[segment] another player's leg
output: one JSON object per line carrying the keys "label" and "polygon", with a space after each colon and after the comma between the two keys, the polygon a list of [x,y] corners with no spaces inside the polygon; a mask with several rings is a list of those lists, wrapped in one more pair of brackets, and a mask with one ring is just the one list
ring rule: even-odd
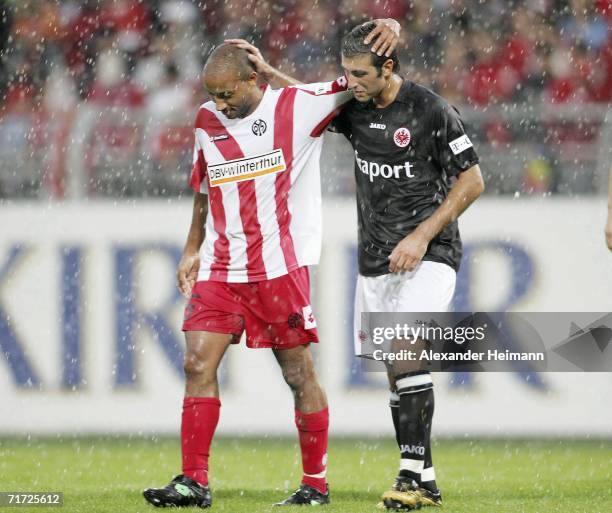
{"label": "another player's leg", "polygon": [[[416,369],[411,367],[409,362],[395,361],[390,373],[390,380],[399,397],[398,421],[401,455],[400,471],[394,488],[412,488],[420,497],[419,506],[441,506],[441,496],[436,484],[431,455],[431,428],[434,410],[434,395],[431,375],[421,367]],[[396,292],[397,301],[392,310],[402,312],[443,312],[448,310],[454,291],[456,279],[455,271],[447,265],[434,262],[422,262],[418,271],[398,278],[399,286]],[[413,346],[412,349],[418,351],[422,348]],[[420,345],[428,343],[422,341],[415,342]]]}
{"label": "another player's leg", "polygon": [[[440,502],[439,495],[422,488],[422,474],[424,469],[427,450],[431,453],[429,438],[431,431],[431,421],[433,413],[433,383],[430,374],[417,367],[411,362],[395,362],[394,366],[388,370],[391,385],[395,390],[398,398],[396,431],[399,439],[400,455],[400,470],[392,489],[383,494],[383,503],[387,508],[398,509],[412,509],[425,505],[434,505]],[[393,350],[398,351],[403,349],[401,341],[396,341]],[[417,344],[425,344],[421,340]]]}
{"label": "another player's leg", "polygon": [[419,430],[418,423],[410,413],[411,406],[406,400],[404,387],[405,383],[400,380],[396,380],[392,372],[389,372],[390,387],[395,390],[396,397],[392,397],[395,401],[391,402],[394,425],[400,453],[400,471],[391,489],[382,494],[382,505],[390,509],[403,509],[407,510],[419,508],[421,504],[421,495],[419,491],[419,485],[420,473],[423,467],[424,449],[421,438],[416,434]]}
{"label": "another player's leg", "polygon": [[210,507],[213,502],[208,484],[208,459],[212,440],[219,418],[220,406],[217,370],[221,360],[232,339],[232,335],[199,331],[186,332],[186,350],[184,366],[186,385],[182,416],[181,433],[182,459],[182,474],[178,475],[164,488],[151,488],[144,491],[143,495],[148,502],[157,507],[184,507],[195,506],[203,508]]}
{"label": "another player's leg", "polygon": [[[421,505],[441,505],[441,496],[436,487],[433,467],[431,463],[431,426],[434,408],[434,397],[433,384],[430,373],[423,373],[397,377],[396,384],[400,401],[401,464],[398,479],[399,483],[409,483],[412,487],[416,482],[421,498]],[[423,485],[424,477],[428,479],[427,486]],[[428,470],[424,472],[427,464]]]}
{"label": "another player's leg", "polygon": [[[432,387],[431,392],[431,400],[426,403],[426,416],[429,420],[426,425],[425,444],[425,451],[423,469],[420,479],[417,483],[420,487],[421,501],[422,506],[428,505],[432,506],[441,505],[441,495],[435,480],[435,472],[432,460],[431,441],[431,427],[434,409],[434,394]],[[398,446],[401,451],[400,430],[400,398],[394,390],[390,394],[390,400],[389,404]]]}
{"label": "another player's leg", "polygon": [[318,381],[310,350],[306,344],[294,348],[282,350],[274,350],[274,354],[282,369],[283,377],[293,392],[295,405],[295,422],[298,430],[303,468],[303,475],[300,488],[284,501],[275,505],[321,505],[329,503],[329,492],[326,477],[329,417],[326,396]]}

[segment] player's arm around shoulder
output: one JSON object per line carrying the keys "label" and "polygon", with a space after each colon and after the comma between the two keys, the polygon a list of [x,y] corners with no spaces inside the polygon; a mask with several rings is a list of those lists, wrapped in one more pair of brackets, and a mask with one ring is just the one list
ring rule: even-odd
{"label": "player's arm around shoulder", "polygon": [[187,239],[180,262],[177,269],[177,286],[181,294],[186,297],[190,297],[191,291],[197,280],[200,264],[200,260],[199,251],[204,239],[205,234],[204,227],[208,211],[208,198],[206,194],[199,192],[195,192],[191,223]]}
{"label": "player's arm around shoulder", "polygon": [[[301,81],[276,69],[267,62],[258,48],[244,39],[227,39],[223,42],[235,45],[240,48],[246,51],[249,59],[253,65],[257,73],[274,89],[292,86],[301,85]],[[371,51],[379,55],[385,54],[389,57],[399,42],[401,26],[398,21],[390,18],[388,19],[379,19],[373,20],[377,27],[368,35],[364,41],[367,44],[372,43]]]}

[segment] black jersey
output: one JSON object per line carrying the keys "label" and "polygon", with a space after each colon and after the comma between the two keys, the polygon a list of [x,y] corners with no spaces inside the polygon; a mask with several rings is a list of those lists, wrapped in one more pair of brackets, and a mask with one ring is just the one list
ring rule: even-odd
{"label": "black jersey", "polygon": [[[365,276],[376,276],[388,273],[389,256],[396,245],[434,212],[447,196],[450,186],[450,178],[478,163],[478,157],[465,131],[458,112],[443,99],[428,89],[405,79],[393,103],[384,108],[377,108],[372,102],[362,103],[352,99],[333,122],[333,129],[345,135],[350,141],[355,152],[355,173],[357,189],[359,273]],[[447,225],[430,243],[423,259],[447,264],[458,271],[462,250],[457,221]]]}

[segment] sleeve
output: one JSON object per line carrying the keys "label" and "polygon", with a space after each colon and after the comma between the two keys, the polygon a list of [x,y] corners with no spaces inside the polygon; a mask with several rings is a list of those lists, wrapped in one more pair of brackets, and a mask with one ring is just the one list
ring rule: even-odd
{"label": "sleeve", "polygon": [[433,118],[434,125],[432,131],[434,135],[434,158],[449,176],[456,176],[462,172],[477,164],[479,160],[472,143],[467,135],[459,113],[457,109],[444,102],[435,111]]}
{"label": "sleeve", "polygon": [[192,166],[189,181],[189,186],[196,192],[207,194],[208,190],[206,177],[207,175],[207,164],[199,137],[197,128],[194,132],[194,144]]}
{"label": "sleeve", "polygon": [[332,120],[329,126],[329,131],[341,134],[348,138],[350,133],[350,124],[349,119],[346,113],[348,108],[341,108],[340,113]]}
{"label": "sleeve", "polygon": [[299,117],[300,124],[308,129],[312,137],[319,137],[339,112],[341,107],[352,98],[352,94],[348,89],[348,80],[343,76],[334,81],[308,84],[304,84],[291,87],[297,90],[296,97],[297,107],[295,111]]}

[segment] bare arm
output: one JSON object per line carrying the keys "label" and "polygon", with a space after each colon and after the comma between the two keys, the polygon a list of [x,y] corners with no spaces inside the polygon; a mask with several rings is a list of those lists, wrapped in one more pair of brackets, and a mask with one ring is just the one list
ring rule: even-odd
{"label": "bare arm", "polygon": [[609,172],[609,178],[608,201],[608,210],[607,221],[605,230],[607,246],[612,252],[612,166]]}
{"label": "bare arm", "polygon": [[189,297],[192,289],[196,282],[200,264],[199,251],[204,239],[205,234],[204,225],[208,210],[208,206],[207,195],[200,193],[195,193],[191,224],[187,239],[177,271],[177,286],[179,290],[185,297]]}
{"label": "bare arm", "polygon": [[[264,80],[274,88],[278,88],[301,84],[302,82],[290,76],[283,73],[266,62],[258,48],[243,39],[226,39],[225,43],[233,44],[247,51],[249,60],[253,63],[257,72],[261,75]],[[400,25],[395,19],[378,19],[373,21],[378,25],[363,41],[367,44],[373,41],[371,51],[380,55],[384,53],[389,57],[399,42]]]}
{"label": "bare arm", "polygon": [[484,182],[478,164],[459,174],[457,181],[442,204],[437,208],[431,216],[424,221],[411,233],[402,240],[394,249],[389,258],[390,262],[389,267],[390,272],[413,271],[423,258],[432,239],[448,224],[456,220],[468,207],[476,199],[484,192]]}

